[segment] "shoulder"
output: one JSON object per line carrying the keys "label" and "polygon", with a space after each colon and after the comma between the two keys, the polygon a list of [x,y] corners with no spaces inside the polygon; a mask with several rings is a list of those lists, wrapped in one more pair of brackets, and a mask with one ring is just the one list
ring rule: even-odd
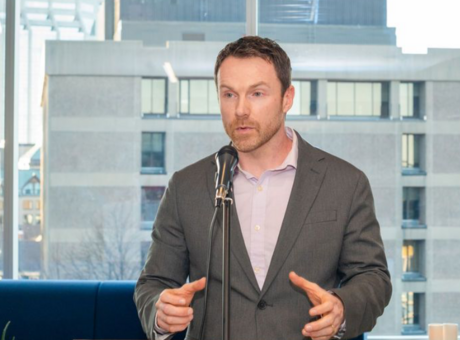
{"label": "shoulder", "polygon": [[338,180],[349,182],[356,182],[361,178],[366,178],[364,172],[349,162],[310,144],[302,138],[299,138],[299,162],[301,158],[306,159],[314,166],[316,165],[320,168],[325,169],[328,178],[335,178]]}
{"label": "shoulder", "polygon": [[170,181],[170,185],[172,184],[178,188],[182,188],[182,190],[194,190],[198,187],[202,187],[208,180],[210,175],[211,177],[215,171],[215,166],[214,153],[174,173]]}

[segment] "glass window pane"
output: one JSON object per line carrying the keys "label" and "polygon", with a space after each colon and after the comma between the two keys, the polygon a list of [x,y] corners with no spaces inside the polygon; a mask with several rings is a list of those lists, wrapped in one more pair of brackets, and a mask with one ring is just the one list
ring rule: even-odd
{"label": "glass window pane", "polygon": [[408,161],[408,135],[404,134],[402,136],[402,167],[408,167],[409,162]]}
{"label": "glass window pane", "polygon": [[145,170],[152,171],[155,173],[164,173],[165,156],[164,133],[158,132],[150,133],[145,131],[142,135],[142,166]]}
{"label": "glass window pane", "polygon": [[389,86],[384,86],[383,87],[381,83],[372,83],[372,89],[373,87],[372,96],[373,96],[372,101],[372,115],[377,117],[382,115],[384,114],[382,111],[384,105],[388,105],[387,103],[383,103],[383,100],[382,91],[388,87]]}
{"label": "glass window pane", "polygon": [[158,209],[160,202],[165,190],[165,187],[142,187],[141,207],[141,211],[142,221],[153,222],[155,220]]}
{"label": "glass window pane", "polygon": [[333,116],[333,115],[337,115],[337,83],[335,82],[328,82],[327,85],[327,105],[328,115]]}
{"label": "glass window pane", "polygon": [[425,294],[410,292],[403,292],[401,297],[402,307],[402,325],[405,327],[412,327],[416,326],[420,327],[420,321],[421,307],[420,300]]}
{"label": "glass window pane", "polygon": [[165,79],[153,79],[152,82],[152,113],[157,114],[164,114],[165,112],[166,90],[166,83]]}
{"label": "glass window pane", "polygon": [[419,242],[417,241],[404,240],[402,251],[403,269],[403,273],[420,273],[419,260],[420,252],[421,248],[419,246]]}
{"label": "glass window pane", "polygon": [[189,113],[189,80],[184,79],[180,79],[180,113]]}
{"label": "glass window pane", "polygon": [[217,92],[214,80],[209,80],[208,83],[208,90],[209,108],[209,112],[207,113],[214,114],[220,114],[220,107],[219,105]]}
{"label": "glass window pane", "polygon": [[418,225],[420,217],[421,193],[421,189],[416,187],[404,187],[403,190],[403,220],[415,221]]}
{"label": "glass window pane", "polygon": [[414,167],[414,135],[408,135],[408,166],[410,167]]}
{"label": "glass window pane", "polygon": [[404,83],[400,83],[400,92],[399,96],[400,104],[400,113],[402,117],[406,117],[410,116],[408,107],[409,105],[408,88],[408,84]]}
{"label": "glass window pane", "polygon": [[294,86],[295,90],[295,94],[293,104],[289,112],[287,113],[290,115],[300,115],[300,106],[302,94],[301,93],[301,82],[299,81],[292,81],[292,85]]}
{"label": "glass window pane", "polygon": [[373,112],[373,108],[372,93],[373,92],[372,83],[355,83],[356,99],[356,110],[355,114],[359,116],[371,116]]}
{"label": "glass window pane", "polygon": [[408,110],[407,115],[411,117],[415,116],[414,115],[413,106],[413,100],[414,96],[413,85],[414,84],[410,83],[406,85],[408,90],[407,95],[407,102]]}
{"label": "glass window pane", "polygon": [[311,82],[309,81],[301,81],[300,84],[300,90],[299,92],[301,100],[300,105],[300,113],[303,115],[310,115],[311,113],[311,109],[310,111],[311,105],[311,100],[312,102],[311,93],[312,91],[311,86]]}
{"label": "glass window pane", "polygon": [[[4,113],[5,105],[5,73],[4,75],[5,67],[5,26],[6,16],[5,9],[6,1],[0,1],[0,16],[3,18],[0,22],[0,155],[1,153],[0,162],[0,179],[1,183],[4,183],[4,158],[5,136],[5,117]],[[3,250],[4,228],[3,215],[4,217],[3,206],[4,199],[3,186],[2,184],[0,187],[0,272],[3,277]]]}
{"label": "glass window pane", "polygon": [[208,80],[190,80],[190,114],[208,114],[208,100],[207,96],[208,92],[207,90]]}
{"label": "glass window pane", "polygon": [[147,114],[152,113],[152,80],[150,79],[142,79],[142,95],[141,93],[142,99],[142,113],[146,113]]}
{"label": "glass window pane", "polygon": [[337,85],[337,103],[338,101],[337,114],[340,115],[347,116],[351,116],[355,114],[355,96],[354,83],[339,82]]}

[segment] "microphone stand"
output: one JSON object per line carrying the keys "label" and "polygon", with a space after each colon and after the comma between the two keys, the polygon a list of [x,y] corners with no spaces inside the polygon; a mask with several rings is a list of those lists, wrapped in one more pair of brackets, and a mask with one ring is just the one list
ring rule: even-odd
{"label": "microphone stand", "polygon": [[229,340],[230,322],[229,308],[230,306],[230,293],[231,289],[230,282],[230,216],[231,212],[230,209],[233,203],[232,198],[226,197],[223,202],[223,256],[222,287],[223,309],[223,340]]}

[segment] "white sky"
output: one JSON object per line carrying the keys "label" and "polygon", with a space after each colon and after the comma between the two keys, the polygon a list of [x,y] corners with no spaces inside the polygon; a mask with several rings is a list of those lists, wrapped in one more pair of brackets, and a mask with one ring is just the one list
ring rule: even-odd
{"label": "white sky", "polygon": [[460,48],[460,0],[387,0],[387,23],[388,27],[396,27],[397,42],[397,46],[402,48],[403,53],[427,53],[427,48]]}

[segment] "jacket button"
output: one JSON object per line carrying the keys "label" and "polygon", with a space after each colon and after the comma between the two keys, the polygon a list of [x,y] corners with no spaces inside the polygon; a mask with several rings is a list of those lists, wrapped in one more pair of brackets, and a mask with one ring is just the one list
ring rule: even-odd
{"label": "jacket button", "polygon": [[258,306],[257,304],[258,309],[263,310],[265,309],[267,305],[266,301],[262,300],[258,303]]}

